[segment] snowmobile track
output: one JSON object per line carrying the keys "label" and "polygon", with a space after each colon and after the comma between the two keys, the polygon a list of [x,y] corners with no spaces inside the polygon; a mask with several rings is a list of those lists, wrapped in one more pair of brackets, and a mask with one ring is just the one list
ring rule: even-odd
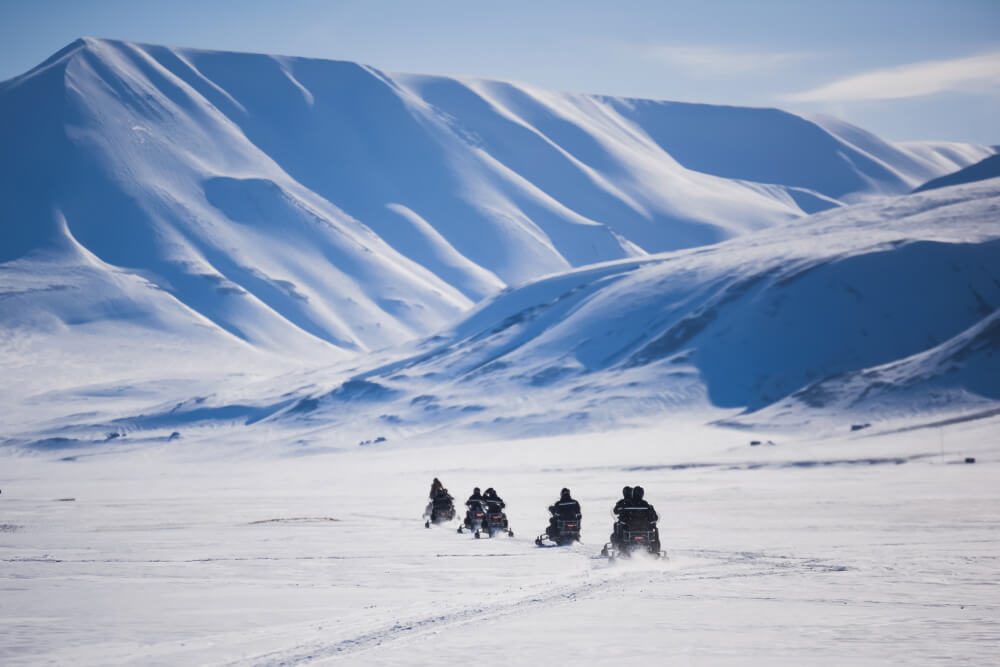
{"label": "snowmobile track", "polygon": [[[620,583],[622,577],[599,577],[596,581],[588,577],[583,583],[561,584],[538,589],[506,600],[458,607],[439,613],[399,620],[356,635],[337,640],[308,642],[286,649],[245,658],[227,664],[235,666],[250,665],[278,667],[354,656],[360,652],[393,643],[415,639],[424,635],[438,633],[465,624],[591,597],[598,594],[602,589]],[[645,573],[629,573],[622,571],[622,575]]]}

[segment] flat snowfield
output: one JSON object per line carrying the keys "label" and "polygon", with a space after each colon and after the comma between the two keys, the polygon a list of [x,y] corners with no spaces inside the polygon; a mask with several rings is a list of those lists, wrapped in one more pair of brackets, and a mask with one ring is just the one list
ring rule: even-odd
{"label": "flat snowfield", "polygon": [[[1000,653],[1000,484],[1000,418],[899,433],[767,434],[672,424],[637,431],[480,444],[387,443],[309,456],[259,441],[239,450],[183,441],[152,449],[110,448],[27,454],[8,449],[0,455],[0,663],[9,666],[33,664],[460,664],[607,664],[636,659],[652,664],[991,664]],[[609,563],[598,555],[612,524],[610,509],[624,484],[641,484],[658,510],[669,559]],[[494,486],[506,501],[514,535],[477,540],[450,525],[425,529],[421,516],[431,478],[437,475],[461,502],[474,486]],[[536,548],[534,538],[546,526],[546,509],[566,485],[584,509],[582,544],[563,548]]]}

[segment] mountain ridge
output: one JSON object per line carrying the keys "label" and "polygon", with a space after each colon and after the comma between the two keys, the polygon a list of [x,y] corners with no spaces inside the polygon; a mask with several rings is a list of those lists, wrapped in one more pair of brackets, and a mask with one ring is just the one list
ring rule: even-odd
{"label": "mountain ridge", "polygon": [[[316,349],[319,342],[355,354],[423,335],[447,323],[480,299],[513,284],[590,263],[712,243],[826,208],[865,193],[904,188],[918,177],[885,165],[805,119],[774,109],[749,109],[560,93],[496,81],[383,72],[357,63],[177,48],[82,37],[31,71],[0,84],[4,112],[5,198],[14,205],[3,228],[3,262],[60,244],[56,208],[77,241],[108,264],[139,274],[238,339],[269,350]],[[810,151],[793,152],[801,140],[775,144],[784,122],[800,127],[842,175],[809,177]],[[969,161],[990,149],[969,146],[952,148]],[[906,169],[942,169],[905,159]],[[764,176],[787,177],[788,184],[759,182]],[[773,135],[746,133],[744,127],[764,128]]]}

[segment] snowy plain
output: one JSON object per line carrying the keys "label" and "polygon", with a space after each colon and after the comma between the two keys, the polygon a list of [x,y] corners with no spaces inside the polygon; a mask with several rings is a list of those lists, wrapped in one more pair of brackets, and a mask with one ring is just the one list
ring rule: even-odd
{"label": "snowy plain", "polygon": [[[608,664],[631,660],[686,664],[990,664],[1000,651],[997,531],[1000,527],[1000,179],[972,167],[957,185],[907,195],[918,185],[988,159],[990,147],[942,143],[893,144],[834,118],[805,118],[781,111],[562,94],[501,82],[380,72],[357,64],[182,49],[87,38],[0,89],[0,353],[0,664],[40,664]],[[598,556],[611,528],[610,509],[625,484],[641,484],[659,511],[668,560],[611,564]],[[434,475],[461,501],[476,486],[494,486],[505,499],[515,536],[478,541],[447,526],[424,529],[421,513]],[[583,543],[565,548],[536,548],[548,506],[566,485],[583,504]]]}
{"label": "snowy plain", "polygon": [[[131,448],[114,444],[73,461],[3,452],[0,625],[0,662],[7,664],[459,664],[613,663],[633,659],[678,664],[990,664],[1000,648],[997,531],[1000,527],[998,418],[897,433],[766,433],[706,427],[674,418],[644,429],[504,442],[403,443],[308,456],[264,438],[227,448],[179,443]],[[426,530],[420,517],[428,484],[437,474],[460,500],[475,486],[494,485],[505,499],[515,536],[476,540],[448,525]],[[610,509],[622,485],[641,483],[660,513],[668,560],[610,564],[598,555],[612,524]],[[547,507],[563,485],[571,488],[584,509],[582,543],[566,548],[537,548],[532,539],[545,527]]]}

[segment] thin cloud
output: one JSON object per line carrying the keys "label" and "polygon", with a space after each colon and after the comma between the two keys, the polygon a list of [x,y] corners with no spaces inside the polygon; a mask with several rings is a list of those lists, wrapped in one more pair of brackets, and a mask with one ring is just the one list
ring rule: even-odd
{"label": "thin cloud", "polygon": [[644,48],[645,55],[655,61],[673,67],[678,67],[704,74],[720,75],[770,70],[808,58],[811,54],[800,52],[761,52],[712,47],[653,45]]}
{"label": "thin cloud", "polygon": [[924,96],[944,92],[986,92],[1000,88],[1000,52],[949,60],[930,61],[876,70],[847,77],[811,90],[781,96],[786,102],[842,102],[902,99]]}

